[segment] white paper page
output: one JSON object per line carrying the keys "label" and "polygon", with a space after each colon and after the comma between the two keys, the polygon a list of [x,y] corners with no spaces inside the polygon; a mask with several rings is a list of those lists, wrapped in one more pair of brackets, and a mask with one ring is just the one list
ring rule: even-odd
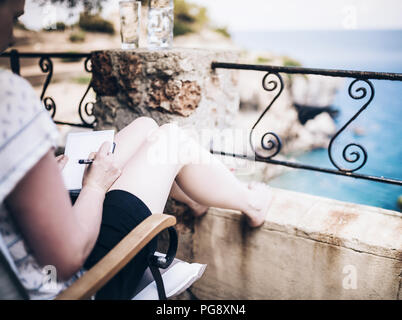
{"label": "white paper page", "polygon": [[89,154],[93,152],[97,152],[103,143],[107,141],[113,144],[115,131],[113,130],[106,130],[104,131],[82,132],[68,134],[66,143],[65,152],[69,159],[62,173],[65,185],[68,190],[78,190],[82,188],[82,180],[85,168],[85,165],[77,163],[79,159],[88,159]]}

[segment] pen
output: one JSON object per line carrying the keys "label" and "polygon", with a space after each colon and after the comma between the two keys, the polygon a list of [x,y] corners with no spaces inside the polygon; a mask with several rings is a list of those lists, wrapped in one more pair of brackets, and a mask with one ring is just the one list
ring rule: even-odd
{"label": "pen", "polygon": [[87,159],[83,160],[85,159],[82,159],[78,160],[78,163],[81,164],[92,164],[93,162],[93,160]]}
{"label": "pen", "polygon": [[[92,164],[94,160],[92,159],[82,159],[78,160],[78,162],[79,164],[83,164],[87,165],[88,164]],[[112,153],[114,153],[116,145],[116,143],[113,143],[113,146]]]}

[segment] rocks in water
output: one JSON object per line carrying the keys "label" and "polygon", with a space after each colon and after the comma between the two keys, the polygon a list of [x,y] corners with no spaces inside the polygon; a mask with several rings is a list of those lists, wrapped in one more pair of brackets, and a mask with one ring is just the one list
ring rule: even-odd
{"label": "rocks in water", "polygon": [[296,103],[294,103],[294,107],[295,107],[298,113],[298,118],[300,122],[303,126],[307,121],[313,119],[318,115],[324,112],[328,113],[331,117],[331,118],[335,118],[338,114],[339,111],[335,109],[331,106],[323,107],[315,106],[303,105]]}

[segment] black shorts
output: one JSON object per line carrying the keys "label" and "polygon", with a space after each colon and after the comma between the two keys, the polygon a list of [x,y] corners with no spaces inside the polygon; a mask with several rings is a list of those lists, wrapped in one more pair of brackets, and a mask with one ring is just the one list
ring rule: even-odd
{"label": "black shorts", "polygon": [[[84,265],[85,269],[90,269],[112,249],[131,231],[144,220],[152,214],[144,202],[134,195],[128,192],[120,190],[114,190],[107,193],[104,200],[101,226],[99,235],[96,244]],[[113,278],[96,294],[95,299],[131,299],[148,265],[147,261],[149,254],[155,252],[157,243],[155,238],[145,247]]]}

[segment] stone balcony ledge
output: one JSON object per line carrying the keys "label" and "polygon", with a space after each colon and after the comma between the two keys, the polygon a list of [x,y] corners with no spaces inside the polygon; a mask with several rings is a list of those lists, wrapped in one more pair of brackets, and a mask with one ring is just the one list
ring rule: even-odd
{"label": "stone balcony ledge", "polygon": [[402,215],[396,212],[373,207],[343,202],[280,189],[273,189],[274,194],[273,203],[264,225],[258,229],[251,229],[247,227],[240,212],[211,208],[207,215],[195,221],[192,237],[192,253],[194,261],[208,264],[205,274],[201,280],[194,285],[192,292],[200,299],[402,299]]}

